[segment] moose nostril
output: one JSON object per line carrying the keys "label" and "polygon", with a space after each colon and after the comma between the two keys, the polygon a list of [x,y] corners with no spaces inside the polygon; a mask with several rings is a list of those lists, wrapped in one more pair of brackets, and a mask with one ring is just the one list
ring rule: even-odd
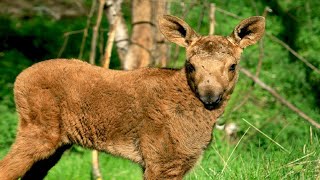
{"label": "moose nostril", "polygon": [[222,99],[222,95],[221,94],[219,95],[214,97],[214,103],[218,104],[219,103],[220,103]]}
{"label": "moose nostril", "polygon": [[220,94],[221,95],[211,96],[213,95],[208,95],[200,97],[201,101],[205,104],[218,104],[220,103],[222,99],[222,95]]}

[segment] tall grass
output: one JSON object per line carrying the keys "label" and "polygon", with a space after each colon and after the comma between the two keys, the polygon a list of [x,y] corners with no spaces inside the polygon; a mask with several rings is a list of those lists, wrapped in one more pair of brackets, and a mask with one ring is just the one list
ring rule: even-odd
{"label": "tall grass", "polygon": [[[252,143],[250,139],[246,139],[250,133],[256,133],[254,128],[248,126],[247,131],[243,133],[241,137],[237,140],[236,144],[230,144],[225,139],[225,134],[220,131],[213,132],[214,141],[209,145],[208,150],[204,153],[202,158],[194,169],[189,172],[185,179],[189,180],[198,179],[291,179],[313,179],[320,178],[320,153],[319,148],[320,146],[318,134],[311,132],[313,137],[307,136],[296,139],[294,144],[286,142],[281,145],[289,149],[288,153],[267,137],[261,137],[268,141],[267,146],[258,146]],[[48,180],[63,179],[81,179],[86,180],[90,178],[91,154],[89,150],[85,150],[78,148],[68,151],[61,160],[50,172],[47,178]],[[100,154],[100,165],[102,169],[102,173],[105,179],[115,179],[120,180],[133,179],[142,180],[142,171],[138,165],[124,159],[105,154]]]}

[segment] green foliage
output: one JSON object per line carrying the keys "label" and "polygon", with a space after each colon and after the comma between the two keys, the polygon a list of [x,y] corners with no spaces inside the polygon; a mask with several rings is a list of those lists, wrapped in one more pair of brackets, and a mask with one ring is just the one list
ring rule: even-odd
{"label": "green foliage", "polygon": [[16,132],[17,120],[17,116],[15,113],[11,112],[9,108],[3,104],[1,102],[0,107],[0,130],[1,134],[0,139],[0,149],[8,149],[12,143],[15,137]]}

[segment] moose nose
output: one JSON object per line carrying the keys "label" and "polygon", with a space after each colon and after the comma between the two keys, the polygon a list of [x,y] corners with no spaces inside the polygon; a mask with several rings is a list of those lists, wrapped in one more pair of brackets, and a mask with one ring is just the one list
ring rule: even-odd
{"label": "moose nose", "polygon": [[201,96],[200,98],[202,102],[203,102],[207,109],[209,108],[210,110],[219,105],[222,100],[222,94],[214,95],[207,94],[209,95]]}

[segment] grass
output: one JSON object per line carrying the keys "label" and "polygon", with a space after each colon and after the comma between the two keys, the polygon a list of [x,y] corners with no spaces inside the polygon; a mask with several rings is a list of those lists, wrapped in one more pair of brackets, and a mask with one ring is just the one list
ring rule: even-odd
{"label": "grass", "polygon": [[[80,150],[72,150],[65,153],[65,154],[59,162],[50,172],[46,179],[50,180],[65,179],[72,179],[87,180],[91,178],[91,151],[82,149],[78,147]],[[120,158],[114,157],[108,154],[100,153],[100,157],[99,155],[101,169],[104,179],[115,179],[119,180],[132,179],[139,179],[139,177],[142,177],[142,172],[139,166],[127,160]]]}
{"label": "grass", "polygon": [[[295,144],[291,144],[285,143],[285,148],[290,149],[288,153],[270,139],[266,137],[269,141],[267,148],[263,147],[255,146],[250,140],[245,138],[250,132],[254,133],[255,129],[248,126],[247,130],[235,144],[228,143],[224,138],[224,133],[216,130],[213,135],[214,141],[208,148],[198,165],[186,176],[185,180],[202,179],[292,179],[313,179],[320,178],[320,153],[319,149],[320,145],[318,135],[313,134],[311,143],[305,143],[305,139],[311,137],[301,137],[301,139],[297,139]],[[47,178],[48,180],[63,179],[90,179],[90,165],[91,155],[89,150],[84,150],[81,148],[76,148],[66,153],[61,160],[50,172]],[[138,180],[142,179],[142,172],[139,166],[127,160],[102,153],[100,155],[100,165],[104,179],[127,179]]]}
{"label": "grass", "polygon": [[[215,139],[215,143],[212,144],[204,155],[202,162],[197,168],[190,173],[187,179],[316,179],[316,177],[320,178],[319,140],[318,137],[313,139],[313,144],[303,144],[304,137],[301,137],[301,140],[297,140],[297,143],[287,147],[291,152],[287,152],[283,150],[277,145],[271,141],[268,145],[268,148],[258,147],[251,143],[242,136],[236,145],[227,144],[221,137],[222,135],[221,131],[214,134]],[[255,130],[252,128],[248,128],[244,135]]]}

